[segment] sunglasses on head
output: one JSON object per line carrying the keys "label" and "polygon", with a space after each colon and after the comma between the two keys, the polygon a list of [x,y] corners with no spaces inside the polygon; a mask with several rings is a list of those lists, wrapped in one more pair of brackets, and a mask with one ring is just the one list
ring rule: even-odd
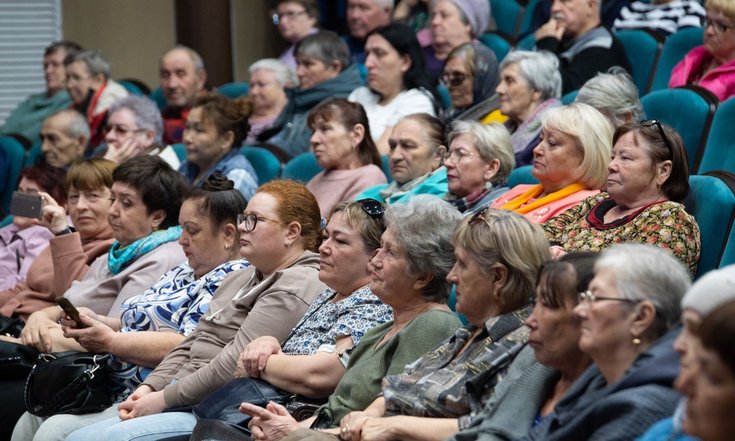
{"label": "sunglasses on head", "polygon": [[366,199],[362,199],[356,202],[360,203],[362,209],[370,216],[374,218],[383,216],[386,210],[384,205],[379,201],[372,198],[368,198]]}
{"label": "sunglasses on head", "polygon": [[662,140],[671,153],[673,154],[673,148],[668,137],[667,137],[660,121],[653,119],[649,120],[645,120],[640,122],[640,126],[647,127],[655,126],[658,130]]}

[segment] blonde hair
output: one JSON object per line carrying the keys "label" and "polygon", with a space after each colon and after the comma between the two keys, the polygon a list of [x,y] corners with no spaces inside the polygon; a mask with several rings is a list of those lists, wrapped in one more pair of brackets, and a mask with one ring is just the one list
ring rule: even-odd
{"label": "blonde hair", "polygon": [[610,159],[614,129],[611,121],[600,112],[591,106],[581,103],[574,103],[569,105],[548,110],[542,117],[542,124],[544,128],[560,131],[570,136],[575,137],[578,149],[584,156],[581,165],[582,175],[579,181],[589,189],[600,189],[606,184],[607,174],[607,167]]}
{"label": "blonde hair", "polygon": [[495,264],[500,263],[508,269],[507,283],[501,288],[500,295],[505,311],[516,309],[528,303],[534,296],[537,276],[542,265],[551,259],[548,240],[539,225],[531,222],[521,215],[511,211],[494,209],[487,209],[472,216],[465,217],[454,233],[454,247],[461,246],[474,258],[481,268],[488,270]]}
{"label": "blonde hair", "polygon": [[730,20],[735,21],[735,3],[731,0],[705,0],[705,7],[708,11],[711,10],[716,10],[722,13],[727,16]]}

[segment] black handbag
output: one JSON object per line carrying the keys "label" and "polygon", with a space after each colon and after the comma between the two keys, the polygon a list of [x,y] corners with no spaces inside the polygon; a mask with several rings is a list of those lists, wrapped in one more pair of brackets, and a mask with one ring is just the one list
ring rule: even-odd
{"label": "black handbag", "polygon": [[36,350],[23,344],[0,341],[0,378],[7,380],[12,379],[25,379],[30,372],[39,354]]}
{"label": "black handbag", "polygon": [[12,337],[18,338],[24,327],[25,323],[21,320],[17,318],[8,317],[0,314],[0,335],[4,335]]}
{"label": "black handbag", "polygon": [[40,354],[26,381],[24,396],[27,410],[34,415],[44,417],[62,413],[79,414],[98,412],[106,409],[112,405],[117,394],[114,381],[110,378],[108,365],[111,355],[70,351],[51,354]]}

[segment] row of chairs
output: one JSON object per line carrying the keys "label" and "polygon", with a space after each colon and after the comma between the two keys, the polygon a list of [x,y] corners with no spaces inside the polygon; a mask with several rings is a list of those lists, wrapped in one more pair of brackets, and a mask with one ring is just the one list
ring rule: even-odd
{"label": "row of chairs", "polygon": [[[694,216],[700,228],[701,236],[701,253],[696,278],[713,269],[735,263],[735,174],[727,171],[713,170],[701,175],[693,175],[689,176],[690,192],[684,203],[688,213]],[[539,182],[531,174],[532,166],[525,166],[515,169],[510,175],[508,184],[512,187],[519,184],[535,184]]]}
{"label": "row of chairs", "polygon": [[[671,70],[693,48],[703,44],[703,30],[699,28],[684,28],[666,38],[655,32],[646,30],[622,30],[615,33],[625,50],[631,69],[631,77],[642,95],[654,90],[667,89]],[[495,52],[497,58],[500,62],[512,49],[531,50],[535,44],[535,39],[533,33],[517,42],[507,38],[502,32],[491,32],[481,35],[479,40]],[[514,0],[508,0],[511,4]]]}

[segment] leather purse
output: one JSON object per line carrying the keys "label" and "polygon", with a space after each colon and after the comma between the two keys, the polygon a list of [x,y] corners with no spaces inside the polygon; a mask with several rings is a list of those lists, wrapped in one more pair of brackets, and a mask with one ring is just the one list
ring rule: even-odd
{"label": "leather purse", "polygon": [[36,350],[23,344],[0,341],[0,378],[7,380],[14,379],[18,380],[27,378],[39,354]]}
{"label": "leather purse", "polygon": [[50,354],[40,354],[26,381],[24,396],[27,410],[34,415],[44,417],[62,413],[73,414],[82,414],[102,411],[112,405],[117,395],[114,381],[110,378],[108,364],[112,356],[108,354],[97,354],[73,351]]}

